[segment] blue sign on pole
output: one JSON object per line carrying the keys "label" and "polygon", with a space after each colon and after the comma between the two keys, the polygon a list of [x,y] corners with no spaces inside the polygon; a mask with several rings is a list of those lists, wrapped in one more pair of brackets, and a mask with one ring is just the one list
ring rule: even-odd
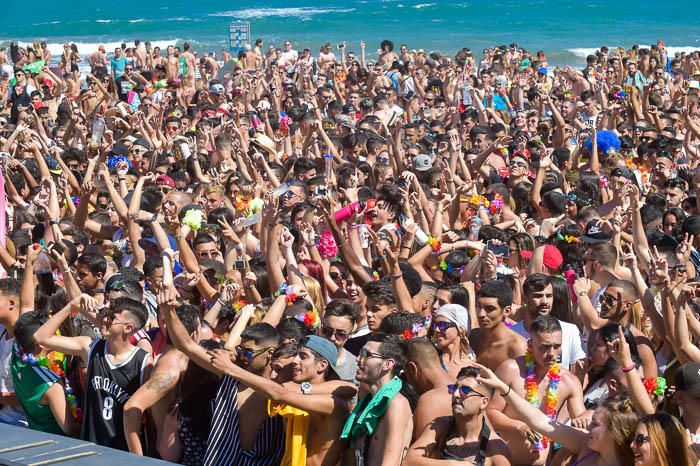
{"label": "blue sign on pole", "polygon": [[246,44],[250,44],[250,22],[236,21],[238,22],[231,22],[229,29],[229,48],[232,53],[236,53],[241,50],[244,50]]}

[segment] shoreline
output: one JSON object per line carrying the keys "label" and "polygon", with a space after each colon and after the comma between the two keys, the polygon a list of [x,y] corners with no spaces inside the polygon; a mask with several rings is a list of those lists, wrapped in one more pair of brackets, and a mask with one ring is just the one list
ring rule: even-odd
{"label": "shoreline", "polygon": [[[95,52],[100,44],[104,45],[108,54],[112,52],[123,43],[133,47],[133,39],[121,40],[108,39],[100,40],[93,37],[77,37],[71,40],[36,39],[40,42],[45,40],[54,60],[61,55],[65,41],[77,45],[80,54],[83,59]],[[565,66],[584,67],[586,56],[595,53],[602,45],[590,47],[579,47],[559,49],[553,49],[530,47],[518,43],[533,54],[538,50],[544,50],[547,56],[550,67],[561,67]],[[158,46],[163,50],[169,46],[181,46],[185,42],[189,42],[194,50],[198,52],[200,56],[215,52],[219,58],[222,49],[227,48],[226,43],[222,41],[219,45],[208,45],[200,41],[177,38],[169,39],[157,39],[141,38],[141,42],[150,41],[153,46]],[[700,46],[678,45],[667,45],[667,50],[671,59],[678,53],[690,53],[694,51],[700,51]],[[408,49],[417,49],[422,48],[428,53],[435,52],[452,57],[460,49],[445,51],[421,47],[418,42],[416,47],[412,46]],[[9,48],[10,42],[16,40],[21,46],[32,45],[30,41],[15,39],[0,39],[0,46]],[[368,46],[367,58],[373,60],[377,59],[377,53]],[[607,45],[611,50],[617,47],[631,48],[635,44],[617,45]],[[481,48],[470,48],[475,57],[481,57]],[[313,55],[317,54],[316,50],[323,44],[319,43],[310,45]],[[300,42],[297,48],[301,50],[307,44]],[[261,37],[267,43],[276,43],[263,36]],[[647,44],[639,43],[639,48],[649,48]],[[353,44],[348,41],[349,51],[353,51]],[[487,47],[493,47],[501,44],[494,43]],[[359,53],[359,44],[354,44],[356,49]],[[254,39],[258,37],[253,34]],[[293,42],[297,43],[293,38]]]}

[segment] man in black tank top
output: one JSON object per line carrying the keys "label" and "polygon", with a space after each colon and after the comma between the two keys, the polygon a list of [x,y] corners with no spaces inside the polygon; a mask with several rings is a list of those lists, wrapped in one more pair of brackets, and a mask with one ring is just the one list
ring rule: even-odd
{"label": "man in black tank top", "polygon": [[129,340],[130,336],[143,327],[147,319],[147,311],[144,305],[133,299],[125,297],[112,300],[109,308],[105,308],[100,325],[103,339],[95,340],[85,336],[71,337],[57,336],[56,332],[63,322],[76,310],[91,318],[97,310],[98,302],[84,293],[50,318],[34,335],[36,342],[47,349],[81,357],[87,361],[88,377],[82,402],[83,416],[81,439],[105,446],[128,451],[123,429],[123,409],[125,404],[142,383],[152,367],[152,361],[149,353],[131,344]]}
{"label": "man in black tank top", "polygon": [[454,384],[448,386],[447,390],[452,396],[452,416],[439,417],[422,432],[411,446],[402,464],[409,466],[420,464],[422,458],[438,458],[448,461],[466,461],[477,466],[484,466],[488,460],[490,465],[503,466],[511,464],[510,452],[504,441],[492,431],[486,420],[485,409],[494,393],[492,389],[476,380],[481,371],[476,367],[468,366],[461,369]]}

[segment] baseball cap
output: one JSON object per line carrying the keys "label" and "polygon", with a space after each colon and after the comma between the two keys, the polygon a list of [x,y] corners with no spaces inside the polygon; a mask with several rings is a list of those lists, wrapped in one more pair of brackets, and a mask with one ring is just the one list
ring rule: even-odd
{"label": "baseball cap", "polygon": [[594,219],[588,222],[586,226],[585,232],[581,239],[582,242],[591,244],[604,242],[608,242],[613,237],[603,231],[599,224],[599,220]]}
{"label": "baseball cap", "polygon": [[468,310],[463,306],[458,304],[445,304],[439,308],[434,317],[443,317],[458,326],[468,331],[470,330],[470,322]]}
{"label": "baseball cap", "polygon": [[128,155],[128,150],[127,146],[121,143],[117,143],[112,146],[112,147],[110,155],[113,156]]}
{"label": "baseball cap", "polygon": [[352,104],[346,103],[342,108],[342,113],[347,115],[351,115],[354,117],[357,112],[357,111],[354,105]]}
{"label": "baseball cap", "polygon": [[148,150],[152,150],[151,149],[150,143],[145,139],[143,138],[137,138],[133,143],[133,145],[137,145],[142,147]]}
{"label": "baseball cap", "polygon": [[47,165],[50,172],[51,173],[57,175],[61,175],[63,172],[62,168],[54,157],[45,157],[45,161]]}
{"label": "baseball cap", "polygon": [[172,178],[166,175],[160,175],[156,177],[155,182],[156,186],[168,186],[172,188],[176,187]]}
{"label": "baseball cap", "polygon": [[[139,241],[139,245],[143,248],[147,247],[148,242],[158,247],[158,243],[155,237],[149,237],[147,238],[141,238]],[[177,242],[173,236],[167,234],[167,237],[170,247],[173,251],[177,251]]]}
{"label": "baseball cap", "polygon": [[558,248],[552,245],[545,245],[544,247],[543,264],[550,269],[554,270],[559,268],[563,261],[563,257],[561,253]]}
{"label": "baseball cap", "polygon": [[525,69],[531,66],[532,64],[530,60],[526,58],[523,60],[522,61],[520,67],[521,70]]}
{"label": "baseball cap", "polygon": [[700,398],[700,363],[696,362],[690,362],[683,365],[676,370],[674,378],[675,382],[676,391],[684,390],[691,396]]}
{"label": "baseball cap", "polygon": [[225,92],[225,89],[223,85],[219,83],[216,83],[211,85],[210,90],[211,93],[221,93]]}
{"label": "baseball cap", "polygon": [[417,171],[421,172],[426,171],[432,168],[432,161],[431,157],[425,154],[419,154],[413,159],[412,164],[413,168]]}
{"label": "baseball cap", "polygon": [[621,177],[625,178],[629,180],[633,180],[634,179],[634,175],[627,167],[617,166],[612,169],[610,175],[611,179],[613,177]]}
{"label": "baseball cap", "polygon": [[330,367],[336,376],[338,376],[336,365],[338,351],[335,345],[330,341],[324,338],[314,335],[310,335],[302,345],[304,347],[309,349],[328,361]]}

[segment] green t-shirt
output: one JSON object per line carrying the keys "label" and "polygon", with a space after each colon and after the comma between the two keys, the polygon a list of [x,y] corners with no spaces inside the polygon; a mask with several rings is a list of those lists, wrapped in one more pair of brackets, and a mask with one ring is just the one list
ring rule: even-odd
{"label": "green t-shirt", "polygon": [[65,435],[56,421],[49,406],[40,404],[40,400],[49,388],[58,381],[59,376],[48,368],[35,366],[23,362],[18,354],[18,346],[14,344],[11,360],[11,371],[15,392],[25,413],[30,429],[56,434]]}

